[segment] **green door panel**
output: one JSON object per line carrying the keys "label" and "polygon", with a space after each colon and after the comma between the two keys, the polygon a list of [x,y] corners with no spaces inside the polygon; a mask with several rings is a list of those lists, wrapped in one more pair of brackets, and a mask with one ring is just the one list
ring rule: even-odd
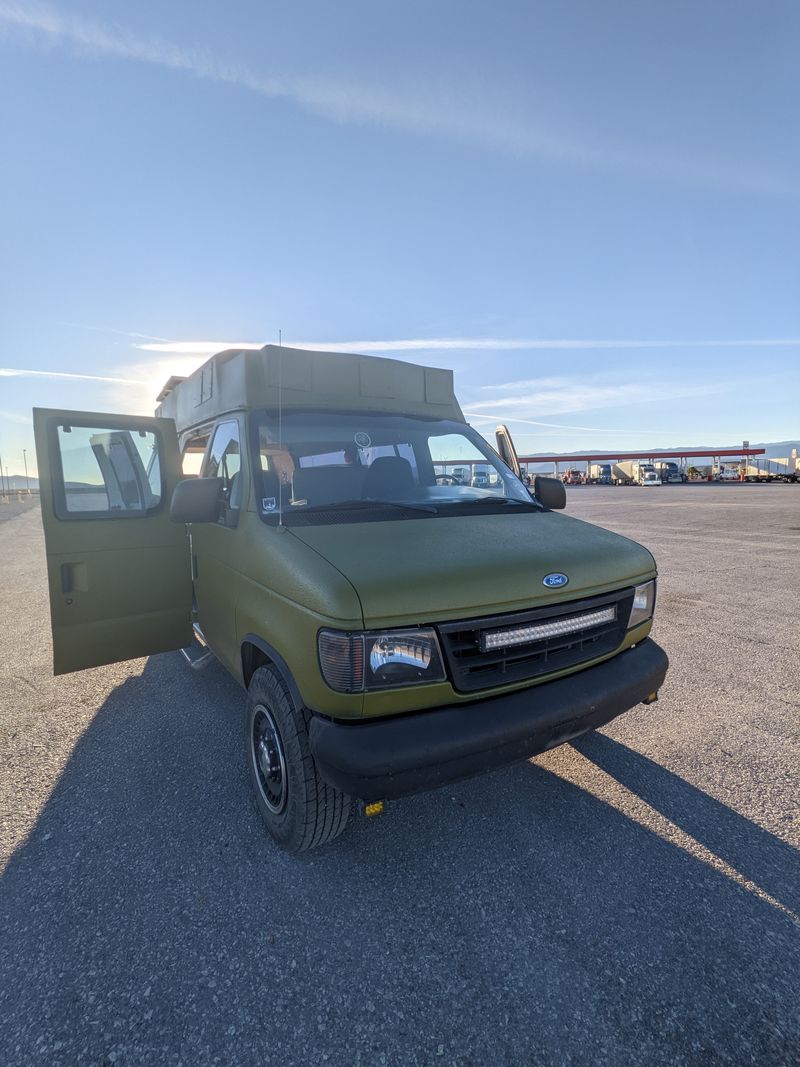
{"label": "green door panel", "polygon": [[98,413],[34,409],[34,424],[49,585],[55,675],[187,646],[191,640],[191,569],[184,527],[169,522],[169,503],[174,486],[181,477],[177,437],[173,420]]}
{"label": "green door panel", "polygon": [[240,577],[239,571],[241,528],[210,524],[196,524],[192,528],[192,545],[196,567],[194,584],[197,618],[206,641],[218,659],[236,675],[241,663],[241,656],[236,637],[236,605],[239,591]]}

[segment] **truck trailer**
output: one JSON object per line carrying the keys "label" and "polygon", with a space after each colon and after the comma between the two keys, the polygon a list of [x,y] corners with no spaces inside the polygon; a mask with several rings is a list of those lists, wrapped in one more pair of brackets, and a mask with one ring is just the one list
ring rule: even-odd
{"label": "truck trailer", "polygon": [[788,457],[757,460],[752,464],[747,464],[742,467],[742,479],[749,482],[788,482],[795,483],[800,482],[800,459],[796,447]]}

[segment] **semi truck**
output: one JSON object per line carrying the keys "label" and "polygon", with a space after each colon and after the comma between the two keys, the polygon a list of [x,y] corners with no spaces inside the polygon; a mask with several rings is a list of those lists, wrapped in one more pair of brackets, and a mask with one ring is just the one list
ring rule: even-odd
{"label": "semi truck", "polygon": [[589,470],[589,481],[593,484],[599,484],[608,485],[612,484],[613,475],[612,472],[612,464],[608,463],[591,463]]}
{"label": "semi truck", "polygon": [[613,479],[615,485],[643,485],[645,473],[655,473],[655,465],[649,461],[627,460],[614,465]]}
{"label": "semi truck", "polygon": [[562,480],[565,485],[580,485],[584,483],[585,477],[583,472],[577,468],[569,468],[563,473]]}
{"label": "semi truck", "polygon": [[662,484],[679,484],[686,480],[678,464],[673,461],[656,461],[654,464],[655,471],[659,474]]}

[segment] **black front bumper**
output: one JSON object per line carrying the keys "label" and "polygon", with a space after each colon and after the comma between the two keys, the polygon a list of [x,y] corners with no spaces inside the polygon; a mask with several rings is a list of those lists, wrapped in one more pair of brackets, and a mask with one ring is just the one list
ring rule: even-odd
{"label": "black front bumper", "polygon": [[662,686],[668,666],[667,654],[650,638],[596,666],[562,678],[502,696],[405,715],[393,719],[351,724],[336,723],[316,715],[310,722],[310,746],[322,777],[330,784],[352,796],[367,800],[389,799],[431,789],[528,758],[604,724],[643,701]]}

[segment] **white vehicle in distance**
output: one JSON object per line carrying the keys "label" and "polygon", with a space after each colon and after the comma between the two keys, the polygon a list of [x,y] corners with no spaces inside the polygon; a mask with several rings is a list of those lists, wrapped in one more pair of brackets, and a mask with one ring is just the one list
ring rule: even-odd
{"label": "white vehicle in distance", "polygon": [[661,478],[657,472],[652,470],[650,471],[645,471],[642,475],[640,483],[643,486],[661,486],[662,482]]}
{"label": "white vehicle in distance", "polygon": [[713,474],[714,480],[721,481],[740,481],[740,475],[738,469],[734,467],[721,465],[723,466],[713,468],[715,469]]}

